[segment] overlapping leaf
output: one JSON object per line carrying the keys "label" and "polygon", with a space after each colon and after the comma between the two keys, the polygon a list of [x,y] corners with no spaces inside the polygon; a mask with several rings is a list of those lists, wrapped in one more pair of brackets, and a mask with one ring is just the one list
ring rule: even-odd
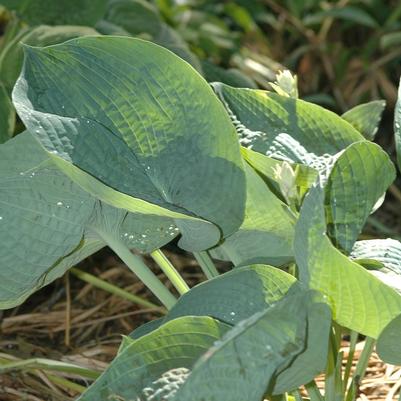
{"label": "overlapping leaf", "polygon": [[[0,252],[0,309],[10,308],[24,301],[30,294],[63,274],[68,268],[106,245],[102,234],[105,233],[128,247],[147,252],[151,251],[169,242],[178,232],[171,217],[154,215],[145,211],[139,214],[129,213],[123,209],[117,209],[102,203],[68,178],[54,164],[52,159],[29,133],[24,133],[0,146],[0,221],[2,246]],[[84,177],[88,175],[74,167],[75,174]]]}
{"label": "overlapping leaf", "polygon": [[[96,400],[101,401],[114,397],[118,398],[151,400],[157,397],[171,401],[184,400],[202,400],[237,401],[245,399],[259,401],[265,392],[271,392],[275,374],[278,369],[284,370],[293,359],[305,349],[307,318],[312,311],[317,312],[318,308],[325,313],[328,309],[311,294],[302,291],[286,297],[273,306],[246,319],[227,332],[227,325],[206,317],[182,317],[168,322],[149,334],[127,342],[125,347],[98,381],[81,396],[80,401]],[[327,336],[319,341],[324,343],[327,351]],[[285,389],[290,387],[291,378],[289,382],[283,383]]]}
{"label": "overlapping leaf", "polygon": [[401,310],[401,297],[396,291],[384,284],[373,275],[358,264],[349,259],[335,248],[327,236],[324,211],[324,192],[320,185],[315,185],[305,198],[296,228],[294,245],[295,257],[299,269],[300,281],[305,283],[311,288],[319,291],[326,295],[331,305],[334,319],[341,325],[369,336],[376,339],[384,328]]}
{"label": "overlapping leaf", "polygon": [[[223,107],[206,82],[186,63],[168,51],[154,44],[133,38],[111,37],[85,37],[47,48],[27,48],[24,70],[13,92],[14,103],[21,118],[49,152],[55,153],[69,164],[77,166],[100,180],[107,186],[123,194],[132,201],[145,201],[160,209],[191,216],[198,216],[219,226],[224,236],[234,233],[242,221],[245,197],[245,180],[240,153],[233,126]],[[219,240],[219,232],[208,223],[209,235],[202,235],[204,242],[199,241],[199,235],[194,238],[195,231],[178,221],[183,237],[181,244],[189,250],[210,247]],[[102,198],[112,205],[114,200]],[[200,230],[206,225],[200,222]]]}
{"label": "overlapping leaf", "polygon": [[179,387],[187,378],[194,364],[198,359],[204,353],[227,332],[228,326],[208,317],[184,317],[170,322],[149,334],[139,339],[125,347],[99,379],[77,400],[82,401],[107,401],[115,399],[121,400],[136,399],[142,400],[171,399]]}

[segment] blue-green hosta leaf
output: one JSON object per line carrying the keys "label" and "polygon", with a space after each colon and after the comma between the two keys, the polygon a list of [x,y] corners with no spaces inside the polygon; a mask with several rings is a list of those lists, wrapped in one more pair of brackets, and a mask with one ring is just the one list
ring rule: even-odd
{"label": "blue-green hosta leaf", "polygon": [[39,0],[41,1],[33,0],[2,0],[2,5],[11,10],[15,10],[19,16],[30,25],[38,25],[42,24],[55,25],[83,25],[92,26],[104,15],[107,0]]}
{"label": "blue-green hosta leaf", "polygon": [[387,239],[365,240],[356,242],[349,257],[357,260],[360,263],[364,265],[368,264],[370,260],[379,261],[379,265],[374,267],[370,272],[382,281],[399,292],[401,295],[401,243],[393,239],[389,238]]}
{"label": "blue-green hosta leaf", "polygon": [[289,161],[304,163],[317,163],[316,158],[324,156],[328,159],[354,142],[364,140],[363,136],[350,124],[337,115],[317,105],[300,100],[281,96],[277,94],[260,90],[242,89],[234,88],[221,84],[214,84],[214,88],[226,107],[236,127],[242,145],[263,154],[278,156]]}
{"label": "blue-green hosta leaf", "polygon": [[328,225],[327,230],[329,236],[337,247],[343,250],[348,254],[351,250],[367,219],[375,205],[395,178],[395,169],[388,155],[377,145],[367,141],[363,141],[349,146],[337,159],[332,169],[328,180],[325,186],[325,199],[326,220]]}
{"label": "blue-green hosta leaf", "polygon": [[77,401],[137,400],[169,400],[186,379],[195,363],[202,354],[206,353],[215,342],[220,340],[230,327],[209,317],[183,317],[167,323],[151,333],[142,337],[135,341],[128,344],[113,361],[108,368],[100,377]]}
{"label": "blue-green hosta leaf", "polygon": [[394,121],[395,145],[396,145],[397,159],[398,168],[401,169],[401,78],[400,81],[398,89],[398,94],[397,101],[395,106]]}
{"label": "blue-green hosta leaf", "polygon": [[81,26],[55,26],[42,25],[32,28],[26,28],[10,41],[0,55],[0,73],[3,81],[8,92],[11,93],[12,90],[21,70],[23,62],[23,54],[22,43],[29,45],[42,47],[63,42],[70,39],[81,36],[99,34],[92,28]]}
{"label": "blue-green hosta leaf", "polygon": [[386,103],[384,100],[377,100],[359,105],[349,110],[342,115],[343,120],[344,119],[354,126],[365,138],[369,140],[373,140],[377,132],[382,116]]}
{"label": "blue-green hosta leaf", "polygon": [[320,185],[315,185],[309,192],[305,198],[301,211],[300,217],[296,225],[294,247],[295,257],[299,270],[299,280],[311,288],[319,291],[326,295],[331,305],[334,319],[343,326],[377,339],[377,337],[384,328],[401,310],[401,296],[394,290],[383,283],[360,265],[350,260],[333,246],[327,235],[324,210],[324,192]]}
{"label": "blue-green hosta leaf", "polygon": [[234,325],[247,318],[257,312],[263,311],[285,296],[285,295],[296,282],[295,278],[282,270],[266,265],[253,265],[253,266],[237,268],[229,272],[194,287],[188,292],[184,294],[164,319],[168,321],[184,315],[210,316],[230,325]]}
{"label": "blue-green hosta leaf", "polygon": [[[231,325],[235,325],[253,314],[267,309],[285,296],[289,291],[296,292],[299,288],[294,277],[278,269],[264,265],[255,265],[247,267],[237,268],[214,279],[198,285],[182,296],[175,306],[170,310],[164,321],[187,315],[207,315]],[[329,331],[331,324],[331,316],[329,306],[320,303],[315,305],[310,309],[308,317],[308,327],[307,344],[303,353],[297,356],[289,368],[282,370],[275,380],[273,393],[278,394],[295,389],[311,380],[325,368],[328,345],[327,343]]]}
{"label": "blue-green hosta leaf", "polygon": [[259,401],[267,390],[277,370],[284,370],[305,348],[308,315],[317,305],[322,306],[308,293],[302,292],[286,297],[265,311],[259,312],[244,320],[227,332],[227,325],[207,317],[183,317],[168,322],[149,334],[142,337],[135,341],[128,341],[122,351],[98,380],[80,397],[78,401],[105,401],[113,398],[120,399],[136,399],[151,400],[162,399],[171,401],[186,400],[253,401]]}
{"label": "blue-green hosta leaf", "polygon": [[[2,245],[0,249],[0,309],[10,308],[21,303],[32,293],[61,275],[74,264],[106,245],[102,235],[105,233],[129,247],[145,252],[149,252],[165,244],[177,235],[177,229],[173,224],[172,218],[143,213],[129,213],[123,209],[118,209],[100,202],[62,173],[54,164],[52,159],[29,133],[24,133],[0,146],[0,227]],[[75,168],[77,174],[86,175]]]}
{"label": "blue-green hosta leaf", "polygon": [[14,132],[15,122],[16,117],[14,107],[8,94],[3,84],[0,81],[0,143],[4,143],[12,136]]}
{"label": "blue-green hosta leaf", "polygon": [[385,362],[391,364],[397,365],[401,365],[401,343],[400,339],[401,327],[401,314],[388,324],[379,337],[376,347],[377,352],[381,359]]}
{"label": "blue-green hosta leaf", "polygon": [[200,401],[204,400],[217,401],[260,401],[266,392],[270,392],[272,387],[276,372],[286,368],[305,348],[308,312],[314,303],[312,296],[308,293],[301,292],[284,298],[274,306],[262,312],[257,313],[236,325],[216,344],[203,355],[196,364],[186,380],[173,397],[168,401]]}
{"label": "blue-green hosta leaf", "polygon": [[[281,201],[269,188],[260,176],[247,164],[245,168],[247,180],[247,194],[245,214],[245,219],[237,232],[225,239],[222,245],[215,250],[215,252],[223,251],[223,254],[229,255],[230,260],[236,265],[245,265],[255,263],[263,263],[278,266],[288,263],[293,260],[293,251],[292,247],[295,222],[295,217],[286,204]],[[218,252],[213,254],[218,256]]]}
{"label": "blue-green hosta leaf", "polygon": [[[114,37],[85,37],[47,48],[27,48],[24,70],[13,92],[14,103],[22,120],[48,151],[59,156],[69,164],[77,166],[100,180],[107,186],[132,199],[183,215],[198,216],[219,226],[224,236],[234,233],[242,222],[245,203],[245,179],[241,156],[234,129],[223,107],[207,83],[185,62],[167,50],[148,42],[132,38]],[[183,235],[182,245],[189,249],[212,247],[219,239],[217,229],[210,226],[209,235],[203,236],[204,243],[199,244],[199,236],[193,238],[194,230],[188,233],[187,227],[177,221]]]}

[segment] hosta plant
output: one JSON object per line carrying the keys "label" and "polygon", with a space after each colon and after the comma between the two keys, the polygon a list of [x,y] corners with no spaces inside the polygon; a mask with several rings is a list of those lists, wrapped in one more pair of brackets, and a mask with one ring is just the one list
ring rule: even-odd
{"label": "hosta plant", "polygon": [[[343,117],[297,98],[296,81],[286,73],[278,76],[274,92],[234,88],[220,83],[208,84],[193,67],[171,52],[150,42],[126,37],[96,36],[74,39],[59,45],[41,48],[25,46],[24,68],[13,90],[13,103],[27,130],[0,146],[0,220],[2,246],[0,250],[0,308],[5,309],[21,304],[30,294],[64,274],[71,266],[105,246],[109,246],[153,293],[167,311],[162,318],[148,323],[126,336],[114,361],[78,399],[82,401],[160,400],[177,401],[258,401],[280,397],[319,400],[354,400],[374,344],[384,361],[401,365],[400,327],[401,305],[400,283],[401,244],[394,240],[358,240],[368,216],[380,206],[387,188],[394,181],[396,170],[387,154],[372,141],[382,109],[371,103],[351,110]],[[159,249],[177,237],[179,247],[194,253],[208,280],[191,289]],[[181,296],[177,299],[145,265],[138,253],[150,253]],[[366,336],[365,347],[353,376],[349,373],[357,335]],[[341,338],[350,334],[351,350],[346,368],[342,371]],[[221,275],[211,258],[232,261],[233,269]],[[318,389],[313,378],[325,372],[324,396]],[[398,105],[395,128],[399,139],[401,119]],[[0,371],[15,368],[14,364],[1,366]]]}

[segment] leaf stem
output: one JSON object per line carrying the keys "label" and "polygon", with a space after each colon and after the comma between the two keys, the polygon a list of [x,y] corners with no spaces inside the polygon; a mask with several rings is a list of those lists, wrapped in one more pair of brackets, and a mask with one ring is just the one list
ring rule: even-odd
{"label": "leaf stem", "polygon": [[178,291],[180,295],[182,295],[189,291],[189,287],[183,278],[172,264],[160,249],[158,249],[150,253],[150,255]]}
{"label": "leaf stem", "polygon": [[365,338],[365,344],[357,364],[356,369],[353,375],[353,378],[348,390],[346,401],[354,401],[356,397],[357,391],[362,378],[364,377],[369,361],[371,355],[375,344],[375,339],[368,337]]}
{"label": "leaf stem", "polygon": [[343,378],[344,388],[344,395],[346,392],[347,388],[353,361],[354,356],[357,342],[358,338],[358,333],[355,331],[351,331],[350,342],[349,352],[345,369]]}
{"label": "leaf stem", "polygon": [[123,261],[128,267],[162,303],[167,309],[171,309],[176,302],[176,298],[174,296],[164,285],[152,271],[148,268],[140,257],[133,254],[129,248],[123,243],[107,233],[97,231],[106,243]]}
{"label": "leaf stem", "polygon": [[317,386],[316,382],[313,380],[304,386],[310,398],[310,401],[324,401],[324,399],[320,391]]}
{"label": "leaf stem", "polygon": [[142,306],[152,308],[157,308],[161,309],[161,307],[136,295],[133,294],[93,275],[74,267],[69,270],[73,275],[86,282],[96,287],[106,291],[121,298]]}
{"label": "leaf stem", "polygon": [[208,251],[202,251],[198,252],[193,252],[195,258],[199,264],[207,279],[211,279],[218,276],[219,274],[212,260],[207,252]]}

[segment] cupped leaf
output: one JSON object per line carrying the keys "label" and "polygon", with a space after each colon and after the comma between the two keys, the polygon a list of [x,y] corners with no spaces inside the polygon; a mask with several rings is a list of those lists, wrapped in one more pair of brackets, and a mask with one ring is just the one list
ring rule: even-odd
{"label": "cupped leaf", "polygon": [[14,108],[10,98],[3,84],[0,81],[0,143],[4,143],[13,135],[15,126],[15,119],[16,117]]}
{"label": "cupped leaf", "polygon": [[37,46],[41,47],[50,45],[60,43],[73,38],[86,35],[97,35],[97,31],[92,28],[81,26],[55,26],[41,25],[36,27],[24,29],[10,41],[0,55],[0,71],[2,79],[8,92],[11,92],[22,68],[23,62],[23,52],[22,43],[33,46]]}
{"label": "cupped leaf", "polygon": [[78,401],[100,401],[137,399],[142,400],[171,399],[179,387],[186,379],[195,363],[216,341],[220,340],[230,327],[209,317],[185,317],[171,321],[149,334],[144,336],[133,342],[128,344],[113,361],[108,368],[92,386],[78,398]]}
{"label": "cupped leaf", "polygon": [[328,235],[336,246],[349,254],[368,217],[371,213],[375,205],[395,178],[395,167],[388,156],[378,145],[365,141],[351,145],[340,154],[332,168],[329,178],[325,186],[325,206]]}
{"label": "cupped leaf", "polygon": [[[106,245],[103,235],[105,233],[129,248],[134,248],[144,252],[149,252],[171,241],[178,233],[171,218],[141,213],[136,214],[104,204],[84,190],[60,171],[49,156],[30,133],[24,133],[0,146],[0,221],[2,246],[0,252],[0,309],[10,308],[23,302],[30,294],[59,277],[73,265]],[[86,175],[75,168],[78,174]]]}
{"label": "cupped leaf", "polygon": [[373,140],[378,130],[378,129],[386,103],[384,100],[376,100],[370,102],[359,105],[349,110],[342,115],[342,118],[349,122],[352,125],[368,140]]}
{"label": "cupped leaf", "polygon": [[341,325],[371,337],[377,338],[386,325],[401,312],[401,296],[394,290],[383,283],[363,267],[349,259],[334,247],[327,235],[324,210],[324,191],[320,184],[316,184],[306,195],[296,227],[294,246],[295,257],[299,270],[299,280],[312,288],[325,294],[332,308],[333,318]]}
{"label": "cupped leaf", "polygon": [[387,239],[365,240],[356,242],[350,255],[351,258],[355,259],[364,266],[370,266],[372,260],[380,263],[376,264],[370,269],[371,273],[388,285],[401,293],[401,242],[389,238]]}
{"label": "cupped leaf", "polygon": [[274,306],[263,312],[257,313],[232,328],[224,337],[199,359],[186,380],[171,399],[173,401],[189,400],[198,401],[204,400],[235,401],[260,401],[266,393],[271,393],[274,384],[275,372],[288,366],[295,357],[305,349],[305,343],[308,309],[312,303],[311,294],[302,292],[284,298]]}
{"label": "cupped leaf", "polygon": [[[299,287],[294,277],[274,267],[263,265],[255,265],[247,267],[237,268],[216,278],[198,285],[182,296],[164,319],[165,322],[178,317],[189,315],[210,316],[230,325],[237,324],[255,313],[266,310],[287,295],[299,291]],[[275,378],[272,393],[278,394],[295,389],[311,380],[324,369],[327,361],[328,337],[331,324],[331,317],[330,308],[325,303],[313,303],[308,312],[307,342],[304,351],[295,358],[289,367],[285,367]]]}
{"label": "cupped leaf", "polygon": [[245,214],[244,220],[238,231],[226,239],[215,251],[220,251],[229,256],[230,260],[236,265],[246,265],[254,263],[262,263],[271,264],[277,266],[283,265],[293,260],[293,251],[292,247],[295,222],[295,218],[288,206],[279,199],[269,188],[260,176],[247,164],[245,168],[247,180],[247,194]]}
{"label": "cupped leaf", "polygon": [[[21,118],[48,151],[61,157],[68,164],[75,165],[100,180],[107,186],[134,200],[142,201],[182,215],[198,216],[217,225],[225,237],[235,232],[242,222],[245,203],[245,179],[241,157],[235,131],[225,110],[207,83],[185,62],[167,50],[149,42],[131,38],[115,37],[85,37],[47,48],[27,48],[23,72],[13,92],[14,103]],[[183,236],[182,243],[189,249],[199,249],[198,238],[192,238],[194,231],[177,221]],[[218,240],[213,228],[210,237],[204,235],[204,248],[213,246]]]}
{"label": "cupped leaf", "polygon": [[304,162],[303,158],[307,157],[332,156],[353,143],[364,139],[362,135],[350,124],[337,115],[317,105],[297,99],[281,96],[275,93],[258,90],[233,88],[222,84],[213,84],[214,88],[227,109],[236,127],[242,145],[260,153],[269,155],[282,153],[281,157],[294,162]]}
{"label": "cupped leaf", "polygon": [[399,315],[388,324],[383,331],[379,337],[376,347],[377,352],[380,358],[385,362],[391,364],[397,365],[401,365],[401,344],[400,340],[401,326],[401,315]]}
{"label": "cupped leaf", "polygon": [[43,0],[39,1],[35,0],[2,0],[2,5],[11,10],[15,10],[19,16],[30,25],[38,25],[42,24],[55,25],[85,25],[92,26],[101,18],[105,11],[107,0]]}
{"label": "cupped leaf", "polygon": [[[323,369],[326,359],[330,321],[330,312],[328,306],[313,292],[301,290],[286,295],[277,302],[245,319],[232,328],[226,324],[205,316],[192,316],[180,317],[166,322],[148,334],[143,335],[137,339],[127,338],[114,361],[96,382],[80,397],[79,401],[100,401],[112,399],[141,399],[145,400],[162,399],[171,401],[184,400],[201,400],[238,401],[242,400],[259,401],[265,393],[271,394],[275,385],[280,384],[277,390],[289,391],[308,381]],[[312,347],[317,360],[309,360],[308,366],[300,373],[295,374],[294,369],[300,370],[296,358],[312,357]],[[319,313],[320,329],[316,331],[315,336],[321,335],[316,344],[312,344],[313,334],[308,330],[317,328],[315,324]]]}

